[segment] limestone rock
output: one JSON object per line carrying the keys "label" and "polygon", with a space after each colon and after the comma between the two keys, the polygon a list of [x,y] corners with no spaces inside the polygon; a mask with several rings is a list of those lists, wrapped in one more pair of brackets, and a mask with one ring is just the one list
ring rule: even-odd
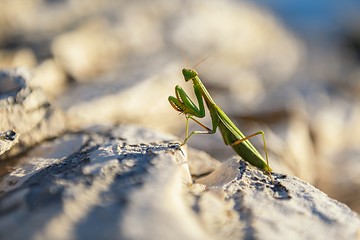
{"label": "limestone rock", "polygon": [[26,48],[22,48],[18,50],[0,50],[0,67],[3,68],[7,68],[20,66],[30,68],[35,66],[36,64],[36,58],[34,52],[30,49]]}
{"label": "limestone rock", "polygon": [[32,88],[27,85],[27,80],[29,76],[26,72],[19,69],[15,69],[13,70],[0,70],[0,122],[1,130],[3,131],[11,129],[12,130],[19,134],[18,144],[16,144],[7,152],[0,157],[0,158],[17,154],[31,147],[45,139],[46,139],[56,136],[64,130],[65,124],[62,113],[51,105],[40,88]]}
{"label": "limestone rock", "polygon": [[[88,134],[65,135],[63,138],[46,143],[47,147],[43,144],[31,151],[21,159],[18,167],[11,173],[4,178],[0,187],[2,192],[1,202],[0,235],[2,239],[21,239],[25,238],[56,239],[92,238],[103,239],[149,239],[171,238],[202,239],[209,237],[197,221],[196,216],[186,200],[186,186],[192,182],[183,151],[179,149],[179,144],[170,142],[167,137],[137,128],[120,128],[114,130]],[[144,141],[140,144],[131,144],[137,138],[134,133]],[[23,225],[20,230],[18,224]],[[117,137],[120,133],[123,137]]]}
{"label": "limestone rock", "polygon": [[7,151],[17,142],[18,136],[14,131],[10,130],[8,130],[8,131],[0,133],[0,155]]}
{"label": "limestone rock", "polygon": [[195,177],[199,177],[208,174],[212,172],[221,165],[221,162],[213,158],[208,154],[202,151],[197,150],[192,148],[188,148],[189,167],[191,174]]}
{"label": "limestone rock", "polygon": [[[330,198],[309,184],[294,177],[273,173],[274,183],[263,173],[236,157],[229,159],[211,173],[193,183],[189,169],[186,146],[181,147],[175,137],[133,126],[124,125],[114,128],[98,127],[71,134],[40,144],[16,161],[10,172],[4,175],[0,184],[0,239],[211,239],[355,239],[360,227],[360,218],[346,206]],[[207,157],[202,157],[204,168],[208,166]]]}
{"label": "limestone rock", "polygon": [[250,166],[244,161],[239,161],[238,156],[230,159],[213,173],[197,181],[197,183],[205,184],[210,192],[218,192],[220,188],[224,193],[224,198],[230,201],[234,201],[234,210],[239,214],[239,218],[243,226],[243,239],[358,239],[360,227],[360,219],[358,215],[350,210],[347,206],[332,199],[322,192],[309,184],[295,177],[273,173],[274,185],[269,178],[260,171]]}
{"label": "limestone rock", "polygon": [[57,62],[60,63],[65,71],[78,81],[85,81],[98,74],[109,70],[116,64],[118,63],[119,52],[123,51],[123,45],[118,43],[118,39],[114,35],[114,31],[103,21],[99,20],[99,21],[94,20],[87,23],[85,23],[80,27],[72,32],[62,34],[54,40],[52,47],[52,51]]}
{"label": "limestone rock", "polygon": [[[164,131],[173,131],[184,122],[184,118],[180,118],[174,111],[167,100],[168,96],[174,94],[174,87],[182,77],[180,70],[182,65],[176,64],[170,64],[162,67],[156,74],[145,75],[141,78],[137,74],[120,73],[109,77],[101,82],[95,82],[84,85],[75,86],[61,97],[56,103],[63,108],[67,115],[69,126],[75,129],[79,129],[100,123],[104,124],[125,123],[139,124],[145,127],[149,127]],[[191,85],[185,85],[184,90],[191,90]],[[178,122],[178,125],[173,124]]]}
{"label": "limestone rock", "polygon": [[[308,41],[292,31],[291,25],[284,24],[271,13],[252,2],[203,0],[197,1],[132,1],[102,0],[88,1],[0,0],[0,67],[27,66],[35,75],[29,88],[26,74],[19,72],[19,78],[5,70],[6,80],[0,79],[0,160],[11,157],[11,161],[1,161],[0,180],[10,171],[15,173],[6,182],[8,191],[16,191],[27,179],[18,180],[20,174],[29,176],[47,168],[52,168],[82,149],[83,145],[94,137],[102,143],[103,137],[93,134],[94,128],[82,130],[96,124],[132,123],[184,136],[184,117],[177,115],[165,99],[174,92],[175,85],[179,84],[189,92],[193,92],[190,83],[185,83],[181,74],[181,67],[195,67],[214,100],[246,135],[263,129],[266,134],[271,165],[275,171],[293,175],[309,182],[355,210],[360,211],[359,173],[360,112],[358,35],[346,36],[349,30],[339,31],[336,38],[328,37]],[[200,183],[187,186],[184,196],[205,233],[213,238],[252,238],[246,231],[251,224],[238,221],[239,211],[232,210],[241,204],[221,187],[233,177],[239,178],[239,172],[228,171],[212,181],[215,188],[205,179],[198,179],[217,169],[220,164],[217,160],[210,160],[208,154],[223,162],[234,154],[231,148],[224,146],[221,136],[218,132],[212,136],[194,136],[187,144],[207,153],[183,149],[184,161],[189,165],[190,173]],[[126,138],[128,146],[148,143],[147,139],[157,139],[156,134],[134,128],[125,127],[105,130],[114,139]],[[67,114],[66,125],[62,114],[50,103],[38,86],[56,100]],[[81,130],[81,134],[70,134],[45,143],[44,139],[53,139],[72,126],[71,130]],[[16,154],[35,147],[25,158],[16,158]],[[261,151],[262,147],[261,138],[253,138],[253,143]],[[344,40],[353,47],[342,53]],[[210,119],[201,119],[206,126],[212,125]],[[314,231],[301,236],[315,236]],[[197,126],[190,126],[191,130],[199,130]],[[87,215],[83,219],[93,222]],[[304,210],[311,217],[312,211]],[[256,224],[263,224],[254,217]],[[197,64],[209,55],[205,62]],[[259,214],[254,210],[250,210],[251,214]],[[323,229],[314,223],[315,229]],[[209,175],[209,181],[215,176]]]}
{"label": "limestone rock", "polygon": [[68,82],[67,76],[60,66],[52,59],[47,59],[38,65],[34,72],[34,75],[29,82],[30,86],[39,87],[50,97],[54,97],[58,96],[64,92],[67,86]]}

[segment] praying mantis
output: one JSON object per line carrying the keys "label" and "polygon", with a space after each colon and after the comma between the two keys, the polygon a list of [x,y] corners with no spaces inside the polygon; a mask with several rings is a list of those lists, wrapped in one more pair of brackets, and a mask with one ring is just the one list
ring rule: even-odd
{"label": "praying mantis", "polygon": [[[183,68],[182,73],[186,82],[192,80],[194,92],[198,103],[198,108],[182,88],[178,84],[175,88],[175,93],[176,97],[170,95],[168,98],[170,105],[177,111],[186,116],[186,136],[184,142],[180,145],[183,145],[187,142],[189,138],[195,134],[214,134],[218,128],[219,129],[225,144],[231,146],[235,152],[247,162],[265,172],[269,175],[272,181],[271,172],[272,170],[269,165],[268,160],[268,154],[266,144],[265,135],[263,131],[259,131],[253,134],[246,136],[241,132],[224,112],[214,101],[200,79],[197,72],[192,69]],[[266,162],[258,151],[248,139],[258,135],[262,135],[266,160]],[[212,128],[207,127],[195,118],[205,118],[205,109],[203,100],[204,100],[209,111],[212,123]],[[189,118],[206,130],[207,131],[194,131],[188,134],[188,130]]]}

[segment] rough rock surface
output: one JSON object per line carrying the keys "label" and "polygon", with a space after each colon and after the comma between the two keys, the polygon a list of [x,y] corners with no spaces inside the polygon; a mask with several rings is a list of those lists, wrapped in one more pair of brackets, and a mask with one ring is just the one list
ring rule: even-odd
{"label": "rough rock surface", "polygon": [[17,142],[18,136],[14,131],[10,130],[8,130],[8,131],[0,133],[0,155],[7,151]]}
{"label": "rough rock surface", "polygon": [[18,144],[16,144],[7,152],[0,157],[0,160],[7,157],[17,154],[29,148],[46,139],[57,136],[59,134],[65,129],[65,122],[62,113],[51,105],[40,88],[32,88],[28,86],[27,82],[29,78],[29,74],[25,71],[21,69],[14,69],[10,70],[0,70],[0,131],[14,130],[19,135]]}
{"label": "rough rock surface", "polygon": [[239,214],[240,220],[243,225],[243,238],[248,239],[357,239],[360,228],[360,220],[358,215],[350,210],[347,206],[332,199],[322,192],[311,185],[295,177],[273,173],[274,183],[273,185],[268,177],[258,170],[252,167],[242,160],[239,162],[238,157],[232,157],[213,173],[197,181],[198,183],[205,184],[210,191],[223,191],[226,199],[234,201],[234,210]]}
{"label": "rough rock surface", "polygon": [[[1,219],[1,236],[35,238],[63,238],[84,238],[91,234],[95,237],[142,238],[146,234],[163,226],[174,232],[170,222],[174,222],[185,230],[177,232],[179,237],[234,239],[263,237],[264,229],[269,232],[267,238],[277,235],[282,238],[298,235],[302,238],[352,238],[358,222],[357,217],[350,219],[347,226],[329,210],[324,212],[321,203],[328,201],[296,179],[289,177],[279,181],[287,188],[291,199],[279,201],[269,197],[280,192],[268,183],[260,183],[239,174],[236,159],[219,166],[234,154],[231,148],[225,148],[220,134],[213,136],[194,136],[188,141],[188,145],[207,153],[183,149],[193,181],[200,183],[183,186],[183,192],[172,192],[173,198],[160,194],[162,187],[174,188],[172,178],[163,177],[164,185],[149,184],[155,193],[150,196],[135,188],[130,188],[138,197],[131,197],[127,191],[123,197],[105,184],[108,179],[99,174],[81,175],[88,162],[73,158],[84,153],[87,145],[96,142],[97,146],[112,145],[126,138],[126,145],[155,147],[149,140],[163,138],[146,131],[126,127],[97,132],[83,129],[98,124],[135,124],[184,136],[184,117],[177,115],[165,99],[174,92],[174,86],[179,84],[188,92],[194,92],[190,83],[185,83],[181,73],[182,67],[195,67],[214,100],[246,135],[262,130],[266,132],[271,168],[290,176],[296,176],[312,184],[360,213],[359,151],[360,133],[360,63],[358,15],[344,13],[338,2],[335,7],[342,16],[330,14],[343,29],[329,36],[320,28],[315,31],[321,38],[308,41],[290,27],[289,21],[274,17],[273,13],[249,1],[218,1],[214,0],[182,1],[141,0],[135,1],[101,0],[90,1],[0,0],[0,68],[28,67],[34,76],[29,82],[26,74],[20,71],[4,71],[0,81],[0,182],[4,192],[0,197]],[[124,204],[119,207],[108,196],[127,200],[142,210],[137,213]],[[154,195],[162,199],[175,199],[186,206],[152,203]],[[116,224],[103,218],[110,209],[127,212],[119,214],[115,211]],[[329,203],[328,208],[348,215],[342,205]],[[97,158],[102,172],[109,173],[100,154]],[[292,185],[309,190],[296,199],[297,188],[292,189]],[[334,221],[320,223],[318,211]],[[262,213],[275,216],[269,223],[258,216]],[[314,31],[317,20],[305,19]],[[143,167],[155,174],[157,164]],[[5,207],[14,199],[21,203],[11,208]],[[263,200],[270,208],[256,208],[250,204],[262,205]],[[262,149],[260,138],[254,138],[254,145]],[[314,229],[301,232],[308,221]],[[26,190],[24,199],[11,197]],[[132,222],[143,223],[138,231],[134,228]],[[64,130],[81,132],[61,136]],[[24,227],[17,223],[10,223],[8,219],[19,219]],[[52,106],[42,91],[56,102]],[[61,107],[67,117],[65,122],[63,115],[55,106]],[[183,218],[177,219],[177,209],[181,209]],[[122,234],[116,235],[111,232],[105,235],[109,228]],[[302,209],[292,215],[287,209]],[[205,126],[211,125],[210,119],[203,119]],[[284,211],[290,216],[284,224]],[[242,199],[234,195],[234,191],[241,193]],[[189,130],[200,129],[195,123]],[[42,206],[51,212],[40,212]],[[118,186],[118,179],[114,177],[114,186]],[[344,22],[351,17],[351,26]],[[125,179],[132,179],[135,170]],[[308,209],[312,203],[316,211]],[[146,215],[147,225],[141,220]],[[162,156],[163,150],[154,151]],[[140,138],[145,131],[148,137]],[[152,182],[155,178],[140,181]],[[320,232],[327,226],[326,234]],[[105,146],[102,153],[108,154]],[[214,171],[210,176],[199,179]]]}
{"label": "rough rock surface", "polygon": [[[338,1],[329,7],[325,1],[318,4],[309,3],[308,7],[312,13],[321,12],[310,16],[299,11],[293,14],[285,14],[294,5],[293,1],[227,1],[205,0],[192,1],[174,0],[170,1],[154,0],[121,1],[117,0],[68,1],[54,0],[0,0],[0,68],[19,67],[28,67],[34,75],[30,84],[42,88],[68,116],[67,122],[74,128],[80,129],[96,124],[137,124],[184,137],[183,118],[176,115],[165,99],[174,91],[174,86],[191,87],[182,80],[181,67],[195,67],[214,100],[246,135],[265,130],[272,165],[279,171],[296,176],[318,187],[333,197],[348,204],[352,209],[360,213],[360,196],[358,179],[360,130],[360,54],[359,1],[352,1],[348,4]],[[221,161],[228,159],[233,153],[231,148],[223,148],[221,136],[213,137],[195,136],[188,141],[189,146],[202,150]],[[9,154],[21,145],[17,144],[4,154]],[[12,129],[0,126],[0,132]],[[212,122],[204,120],[204,124],[208,126]],[[194,123],[190,128],[199,127]],[[336,178],[337,174],[346,178]],[[200,61],[208,56],[205,62]]]}
{"label": "rough rock surface", "polygon": [[269,177],[235,157],[224,163],[210,174],[193,183],[189,169],[186,148],[181,148],[174,137],[161,134],[138,127],[124,125],[116,128],[96,128],[77,133],[67,134],[60,138],[42,143],[17,160],[10,173],[1,177],[0,218],[0,239],[211,239],[356,239],[360,226],[360,218],[346,206],[330,198],[309,184],[302,181],[297,178],[274,173],[275,184],[271,182]]}

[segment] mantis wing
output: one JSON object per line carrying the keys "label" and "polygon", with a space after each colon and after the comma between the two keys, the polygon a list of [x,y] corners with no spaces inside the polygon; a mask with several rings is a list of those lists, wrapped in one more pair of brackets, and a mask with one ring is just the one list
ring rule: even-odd
{"label": "mantis wing", "polygon": [[[219,118],[221,123],[224,125],[225,129],[222,129],[222,127],[219,128],[220,130],[226,145],[230,145],[237,140],[243,139],[247,137],[235,126],[235,125],[225,113],[217,106],[215,106],[218,117]],[[252,150],[257,155],[262,159],[263,159],[257,149],[253,146],[249,140],[246,140],[240,144],[243,144],[248,148]],[[230,140],[232,138],[228,135],[231,133],[235,138],[235,139],[229,142],[229,138]]]}

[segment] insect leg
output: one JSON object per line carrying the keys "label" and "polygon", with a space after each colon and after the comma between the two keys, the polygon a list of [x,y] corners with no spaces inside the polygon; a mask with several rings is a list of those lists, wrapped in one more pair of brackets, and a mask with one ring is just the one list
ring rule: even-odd
{"label": "insect leg", "polygon": [[[255,133],[238,140],[237,140],[231,144],[230,145],[230,146],[234,146],[239,144],[253,137],[261,134],[262,136],[263,144],[266,158],[266,162],[269,167],[268,155],[267,146],[265,138],[265,134],[262,130]],[[270,172],[268,172],[268,173],[272,180],[273,181],[272,177]]]}
{"label": "insect leg", "polygon": [[[216,131],[216,127],[213,129],[211,129],[207,127],[203,124],[197,120],[195,119],[191,116],[187,115],[186,118],[186,137],[184,141],[181,145],[184,145],[191,136],[195,134],[214,134]],[[188,125],[189,119],[191,119],[197,123],[199,125],[205,129],[207,130],[205,131],[194,131],[189,134],[191,135],[188,135]]]}

